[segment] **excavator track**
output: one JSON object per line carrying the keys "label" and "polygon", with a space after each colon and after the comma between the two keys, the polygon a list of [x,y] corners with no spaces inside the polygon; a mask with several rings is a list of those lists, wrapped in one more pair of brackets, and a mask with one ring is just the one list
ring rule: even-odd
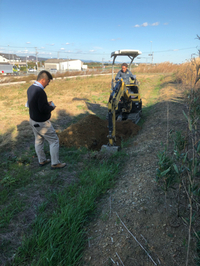
{"label": "excavator track", "polygon": [[135,113],[133,113],[129,114],[127,119],[132,121],[133,123],[137,124],[139,121],[141,117],[141,109],[139,112]]}

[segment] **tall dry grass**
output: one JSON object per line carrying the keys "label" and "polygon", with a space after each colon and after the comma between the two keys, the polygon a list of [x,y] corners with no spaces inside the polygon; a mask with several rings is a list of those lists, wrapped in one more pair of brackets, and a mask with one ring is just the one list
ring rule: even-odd
{"label": "tall dry grass", "polygon": [[137,73],[172,73],[178,70],[179,65],[168,62],[163,62],[165,63],[155,64],[141,64],[136,68],[133,70]]}
{"label": "tall dry grass", "polygon": [[107,73],[111,73],[111,70],[109,69],[105,69],[107,70],[102,71],[102,67],[101,69],[99,68],[95,68],[97,69],[89,69],[85,71],[67,71],[63,73],[57,72],[58,73],[51,75],[56,78],[59,77],[77,76],[91,75],[96,74]]}
{"label": "tall dry grass", "polygon": [[194,59],[189,62],[184,63],[180,65],[179,66],[176,73],[176,78],[178,82],[183,84],[186,88],[191,88],[195,86],[198,90],[200,87],[200,83],[197,79],[199,75],[200,62],[200,58],[195,58],[197,59]]}
{"label": "tall dry grass", "polygon": [[168,62],[153,65],[145,64],[140,64],[138,67],[134,68],[134,72],[137,73],[173,73],[175,76],[175,81],[178,83],[182,83],[185,88],[194,87],[194,83],[197,88],[200,88],[200,82],[198,78],[199,74],[198,74],[200,67],[200,58],[196,58],[185,63],[179,64],[179,65]]}

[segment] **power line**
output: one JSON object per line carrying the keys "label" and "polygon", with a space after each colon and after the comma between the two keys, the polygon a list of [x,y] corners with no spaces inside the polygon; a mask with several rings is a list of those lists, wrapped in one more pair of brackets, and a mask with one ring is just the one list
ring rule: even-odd
{"label": "power line", "polygon": [[[177,52],[181,50],[196,49],[194,48],[198,49],[198,46],[194,47],[190,47],[184,48],[171,49],[158,51],[152,51],[155,53],[159,53],[163,52],[161,53],[168,52]],[[79,54],[96,55],[110,55],[110,53],[99,53],[79,52],[81,53],[76,52],[68,51],[70,52],[66,51],[60,51],[60,53],[71,54]],[[42,49],[37,48],[37,50],[44,50],[50,52],[56,52],[54,53],[58,52],[54,50]],[[24,48],[26,47],[18,46],[8,46],[11,48]],[[0,46],[0,48],[9,48],[6,46]],[[142,52],[142,54],[149,53],[149,51],[147,52]],[[28,47],[31,48],[36,49],[36,47]],[[39,52],[36,53],[39,54]]]}
{"label": "power line", "polygon": [[[173,49],[158,51],[154,51],[154,53],[167,52],[173,52],[171,51],[176,52],[177,52],[181,50],[185,50],[198,48],[198,46],[194,47],[183,48],[177,49]],[[148,52],[142,52],[145,53],[150,53]]]}

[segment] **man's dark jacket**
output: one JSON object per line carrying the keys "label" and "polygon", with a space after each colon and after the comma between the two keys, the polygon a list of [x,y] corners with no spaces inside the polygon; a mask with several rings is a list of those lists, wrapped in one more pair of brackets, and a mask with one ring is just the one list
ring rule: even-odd
{"label": "man's dark jacket", "polygon": [[47,100],[47,96],[44,90],[38,86],[35,86],[34,84],[30,86],[27,91],[28,101],[30,118],[35,121],[38,122],[44,122],[50,119],[51,115],[51,112],[54,108],[51,106],[49,104]]}
{"label": "man's dark jacket", "polygon": [[120,77],[124,79],[123,80],[125,84],[129,84],[130,83],[129,78],[133,79],[132,80],[136,79],[136,76],[134,75],[127,69],[126,72],[124,72],[121,70],[118,72],[115,78],[115,80],[118,80]]}

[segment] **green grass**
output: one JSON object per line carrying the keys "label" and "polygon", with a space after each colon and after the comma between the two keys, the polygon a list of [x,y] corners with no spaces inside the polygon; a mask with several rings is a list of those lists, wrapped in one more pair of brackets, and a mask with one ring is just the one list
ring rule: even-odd
{"label": "green grass", "polygon": [[86,110],[87,108],[83,105],[77,105],[77,108],[80,110]]}
{"label": "green grass", "polygon": [[[60,192],[49,193],[45,207],[44,206],[45,212],[40,210],[38,215],[33,224],[33,233],[25,239],[22,245],[19,249],[15,258],[13,265],[25,265],[29,264],[34,265],[74,265],[80,261],[82,252],[86,241],[85,230],[85,225],[89,222],[91,214],[93,214],[97,203],[97,199],[115,184],[116,177],[118,172],[122,166],[121,153],[114,155],[107,161],[100,162],[93,159],[90,163],[86,165],[83,171],[79,173],[79,181],[76,183],[71,185]],[[48,211],[48,204],[50,207],[52,200],[54,203],[54,212]],[[75,151],[74,158],[78,156],[78,151]],[[71,162],[74,163],[74,159],[71,158]]]}
{"label": "green grass", "polygon": [[1,228],[7,228],[9,224],[15,215],[20,212],[23,211],[24,203],[22,202],[18,199],[12,199],[9,204],[3,208],[1,210],[0,214],[1,218],[0,223],[0,231],[1,233]]}
{"label": "green grass", "polygon": [[[11,240],[5,237],[3,239],[1,252],[6,256],[10,257],[15,253],[15,260],[10,264],[5,265],[74,265],[81,260],[82,252],[85,246],[86,236],[85,232],[87,225],[95,211],[98,200],[108,189],[114,185],[117,179],[117,174],[122,167],[126,156],[120,152],[112,156],[108,159],[96,160],[92,153],[85,149],[75,149],[60,148],[60,154],[62,160],[67,162],[67,173],[74,173],[74,179],[70,184],[66,185],[67,176],[64,171],[52,171],[47,168],[32,167],[34,159],[34,148],[32,145],[29,150],[24,152],[20,155],[6,158],[6,155],[2,158],[0,170],[5,169],[4,173],[1,179],[1,184],[3,188],[0,192],[0,205],[4,206],[1,210],[0,214],[1,218],[0,228],[2,234],[12,232],[12,225],[17,222],[23,236],[21,245],[15,243],[16,240]],[[33,207],[36,217],[29,225],[26,231],[23,230],[23,225],[27,223],[26,218],[19,221],[19,218]],[[34,206],[30,199],[35,193],[42,194],[42,203]],[[88,160],[88,153],[92,158]]]}
{"label": "green grass", "polygon": [[198,231],[196,235],[197,242],[196,245],[197,257],[195,259],[196,265],[199,266],[200,266],[200,231]]}
{"label": "green grass", "polygon": [[[138,124],[138,125],[142,127],[146,119],[148,119],[149,114],[152,108],[158,101],[159,94],[161,89],[163,88],[163,84],[165,80],[165,77],[162,75],[161,75],[156,83],[154,83],[155,85],[151,92],[151,98],[149,98],[148,104],[144,107],[142,107],[142,116]],[[141,87],[142,90],[145,91],[146,82],[143,83]],[[152,82],[148,77],[147,79],[150,83]]]}
{"label": "green grass", "polygon": [[163,78],[161,77],[159,81],[156,85],[152,91],[151,96],[151,97],[148,102],[148,105],[145,107],[149,107],[155,104],[157,101],[159,94],[160,90],[162,89],[162,85],[161,81]]}
{"label": "green grass", "polygon": [[[162,88],[162,81],[164,80],[164,76],[161,76],[154,87],[151,92],[151,98],[149,98],[148,104],[144,107],[142,107],[142,115],[141,119],[138,124],[138,125],[142,127],[142,126],[147,118],[150,112],[150,111],[154,105],[158,102],[158,99],[160,91]],[[142,88],[143,92],[145,89],[146,88]]]}

